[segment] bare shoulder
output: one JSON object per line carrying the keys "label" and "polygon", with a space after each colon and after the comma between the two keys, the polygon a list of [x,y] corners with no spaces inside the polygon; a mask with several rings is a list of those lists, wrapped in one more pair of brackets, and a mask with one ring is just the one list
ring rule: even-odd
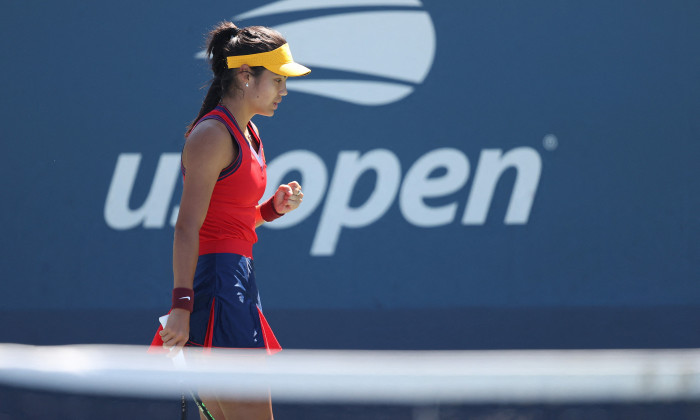
{"label": "bare shoulder", "polygon": [[213,119],[208,119],[198,124],[189,135],[186,142],[186,146],[197,147],[204,147],[202,146],[214,147],[222,143],[230,143],[231,138],[227,129],[223,123]]}
{"label": "bare shoulder", "polygon": [[183,152],[183,163],[185,167],[204,165],[211,165],[221,169],[225,168],[232,160],[234,152],[230,134],[224,124],[215,120],[211,119],[203,121],[194,128],[187,138]]}

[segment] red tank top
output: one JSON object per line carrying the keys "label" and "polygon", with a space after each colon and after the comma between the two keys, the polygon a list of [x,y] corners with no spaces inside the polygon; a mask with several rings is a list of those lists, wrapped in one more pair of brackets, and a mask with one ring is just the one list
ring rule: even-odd
{"label": "red tank top", "polygon": [[[245,138],[231,113],[224,107],[220,105],[201,118],[197,123],[209,119],[214,119],[223,123],[238,146],[238,154],[234,162],[222,170],[215,185],[205,220],[199,232],[199,255],[214,253],[234,253],[251,258],[253,245],[258,240],[255,230],[256,208],[265,191],[266,183],[266,167],[262,143],[257,133],[249,122],[248,130],[258,142],[259,148],[257,153]],[[183,178],[186,170],[183,166]]]}

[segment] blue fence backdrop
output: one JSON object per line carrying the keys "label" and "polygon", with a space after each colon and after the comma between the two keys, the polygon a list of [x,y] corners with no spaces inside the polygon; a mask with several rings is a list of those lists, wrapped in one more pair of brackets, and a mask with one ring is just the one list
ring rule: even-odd
{"label": "blue fence backdrop", "polygon": [[3,133],[0,341],[39,344],[86,343],[148,343],[170,300],[172,236],[181,190],[179,159],[185,125],[197,114],[210,74],[201,52],[206,32],[218,21],[231,18],[239,25],[261,24],[276,27],[288,38],[296,60],[314,69],[311,75],[289,82],[289,93],[273,118],[255,117],[266,146],[270,184],[300,180],[306,193],[301,209],[260,230],[254,254],[264,309],[284,348],[454,349],[508,348],[700,347],[699,181],[697,165],[700,150],[700,7],[697,2],[579,1],[378,1],[182,2],[68,2],[4,2],[0,38],[3,53],[0,102]]}

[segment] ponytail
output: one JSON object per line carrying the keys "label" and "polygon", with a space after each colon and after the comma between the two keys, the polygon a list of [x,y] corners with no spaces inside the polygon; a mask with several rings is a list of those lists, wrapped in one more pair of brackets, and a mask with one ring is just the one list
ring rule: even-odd
{"label": "ponytail", "polygon": [[224,94],[228,89],[233,78],[233,72],[227,67],[226,60],[228,46],[232,40],[241,30],[230,22],[222,22],[213,29],[209,35],[207,49],[207,55],[210,59],[212,71],[214,75],[197,117],[187,126],[186,137],[191,132],[198,120],[208,113],[215,109],[220,102]]}

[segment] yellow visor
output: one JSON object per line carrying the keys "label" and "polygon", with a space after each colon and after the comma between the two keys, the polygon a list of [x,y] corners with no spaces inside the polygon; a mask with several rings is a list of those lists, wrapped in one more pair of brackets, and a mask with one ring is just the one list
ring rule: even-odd
{"label": "yellow visor", "polygon": [[285,44],[274,50],[268,52],[245,55],[227,57],[227,64],[229,69],[237,68],[244,64],[246,64],[252,67],[258,66],[262,66],[271,71],[277,74],[290,77],[307,75],[311,70],[304,66],[293,61],[290,49],[287,43]]}

